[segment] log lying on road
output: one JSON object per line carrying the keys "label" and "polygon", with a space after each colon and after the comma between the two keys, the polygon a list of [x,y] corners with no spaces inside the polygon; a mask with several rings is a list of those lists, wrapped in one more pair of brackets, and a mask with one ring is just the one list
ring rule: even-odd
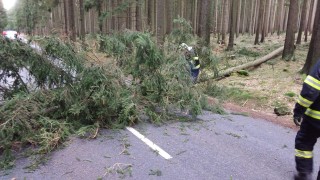
{"label": "log lying on road", "polygon": [[262,57],[258,59],[251,62],[227,69],[218,73],[218,76],[213,76],[215,75],[210,76],[205,79],[201,80],[204,81],[214,78],[220,78],[227,75],[232,74],[230,73],[235,72],[241,70],[246,69],[250,67],[256,66],[278,55],[283,51],[284,47],[283,46],[273,51],[265,56]]}

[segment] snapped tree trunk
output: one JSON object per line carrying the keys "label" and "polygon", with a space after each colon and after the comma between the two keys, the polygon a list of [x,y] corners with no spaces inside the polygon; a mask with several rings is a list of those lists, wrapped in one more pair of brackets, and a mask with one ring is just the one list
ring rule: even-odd
{"label": "snapped tree trunk", "polygon": [[205,81],[210,79],[223,77],[228,75],[234,72],[256,66],[265,62],[279,55],[280,55],[283,50],[284,47],[281,47],[268,54],[267,55],[260,58],[251,62],[249,62],[245,64],[227,69],[218,73],[218,75],[209,75],[208,77],[201,79],[201,82]]}

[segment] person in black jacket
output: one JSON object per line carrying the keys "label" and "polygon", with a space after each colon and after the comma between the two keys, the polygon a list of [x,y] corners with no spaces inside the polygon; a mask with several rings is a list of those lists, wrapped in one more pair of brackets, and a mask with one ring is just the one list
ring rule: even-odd
{"label": "person in black jacket", "polygon": [[[296,169],[298,173],[294,177],[295,180],[311,180],[312,176],[313,168],[313,149],[318,137],[320,137],[320,95],[319,97],[320,89],[320,59],[318,61],[304,81],[302,89],[296,104],[295,105],[293,119],[295,124],[301,128],[297,133],[295,140],[295,152]],[[318,171],[318,175],[317,180],[320,180],[320,171]]]}
{"label": "person in black jacket", "polygon": [[179,47],[185,50],[185,57],[188,62],[190,66],[190,70],[193,83],[196,83],[200,72],[200,61],[198,56],[194,48],[184,43],[182,43]]}

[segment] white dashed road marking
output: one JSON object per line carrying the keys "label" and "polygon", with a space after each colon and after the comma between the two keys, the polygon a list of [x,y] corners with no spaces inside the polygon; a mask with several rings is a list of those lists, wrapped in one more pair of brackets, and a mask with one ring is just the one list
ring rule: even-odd
{"label": "white dashed road marking", "polygon": [[164,158],[167,159],[167,160],[172,158],[172,156],[171,156],[166,152],[158,146],[151,141],[136,130],[135,129],[130,127],[126,127],[127,131],[128,130],[141,140],[145,143],[152,149],[157,152]]}

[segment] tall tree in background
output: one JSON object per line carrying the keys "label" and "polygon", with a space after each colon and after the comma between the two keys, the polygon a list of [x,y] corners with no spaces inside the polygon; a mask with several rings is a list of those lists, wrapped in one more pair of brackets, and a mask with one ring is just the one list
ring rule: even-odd
{"label": "tall tree in background", "polygon": [[157,11],[156,14],[156,24],[157,28],[156,30],[158,43],[162,44],[164,40],[164,32],[165,28],[164,30],[165,14],[164,16],[165,12],[165,3],[162,1],[158,1],[160,0],[156,1],[157,8],[156,11]]}
{"label": "tall tree in background", "polygon": [[137,31],[141,31],[142,29],[142,16],[141,7],[142,5],[141,0],[137,0],[136,3],[136,29]]}
{"label": "tall tree in background", "polygon": [[67,0],[63,0],[63,3],[64,7],[63,5],[64,11],[64,32],[67,36],[68,34],[68,15],[67,11],[68,13],[67,6]]}
{"label": "tall tree in background", "polygon": [[210,44],[210,20],[211,12],[210,14],[211,8],[211,0],[202,0],[201,3],[201,7],[199,23],[199,28],[198,32],[199,32],[198,36],[202,38],[207,46]]}
{"label": "tall tree in background", "polygon": [[309,6],[309,8],[307,12],[308,12],[308,20],[306,24],[305,33],[304,32],[305,37],[304,41],[307,42],[308,33],[310,28],[312,19],[312,16],[313,12],[312,14],[314,7],[314,0],[311,0]]}
{"label": "tall tree in background", "polygon": [[320,3],[318,3],[316,9],[316,13],[314,23],[311,40],[307,57],[306,61],[302,70],[302,72],[308,74],[313,65],[319,60],[320,56],[320,50],[319,52],[320,46]]}
{"label": "tall tree in background", "polygon": [[277,24],[276,22],[277,32],[278,36],[279,36],[282,30],[282,25],[284,13],[284,0],[278,0],[278,4],[277,15]]}
{"label": "tall tree in background", "polygon": [[264,8],[262,25],[261,32],[261,38],[260,42],[263,43],[265,39],[265,37],[268,33],[268,28],[269,16],[269,12],[270,0],[264,0],[266,1],[265,4]]}
{"label": "tall tree in background", "polygon": [[222,39],[222,44],[225,44],[226,38],[226,32],[228,27],[229,17],[229,13],[228,8],[229,10],[228,6],[229,8],[229,0],[224,0],[223,3],[223,7],[222,18],[221,16],[222,20],[222,28],[221,33],[222,37],[221,41]]}
{"label": "tall tree in background", "polygon": [[298,34],[296,44],[301,44],[302,34],[303,30],[304,32],[306,21],[307,8],[308,2],[310,0],[304,0],[303,3],[301,15],[300,21],[300,25]]}
{"label": "tall tree in background", "polygon": [[85,12],[84,7],[84,3],[83,1],[85,0],[79,0],[80,16],[80,39],[84,41],[85,39]]}
{"label": "tall tree in background", "polygon": [[264,11],[265,1],[267,0],[260,0],[259,12],[258,21],[256,24],[256,34],[254,43],[255,45],[259,44],[259,34],[260,34],[263,27],[263,21]]}
{"label": "tall tree in background", "polygon": [[7,23],[7,15],[5,10],[3,4],[2,0],[0,0],[0,32],[2,32],[2,30],[6,27]]}
{"label": "tall tree in background", "polygon": [[75,22],[74,3],[73,0],[68,0],[67,8],[68,10],[68,14],[69,28],[69,32],[68,34],[71,40],[74,41],[76,40]]}
{"label": "tall tree in background", "polygon": [[285,41],[284,48],[282,56],[283,59],[290,60],[293,56],[295,47],[294,43],[295,39],[295,33],[297,29],[297,25],[299,9],[298,0],[290,0],[289,13],[287,25],[287,29]]}
{"label": "tall tree in background", "polygon": [[235,31],[236,27],[236,23],[237,19],[236,20],[238,13],[237,15],[238,6],[237,1],[239,0],[232,0],[230,4],[231,5],[230,18],[230,27],[229,40],[227,48],[227,50],[233,50],[234,40]]}

